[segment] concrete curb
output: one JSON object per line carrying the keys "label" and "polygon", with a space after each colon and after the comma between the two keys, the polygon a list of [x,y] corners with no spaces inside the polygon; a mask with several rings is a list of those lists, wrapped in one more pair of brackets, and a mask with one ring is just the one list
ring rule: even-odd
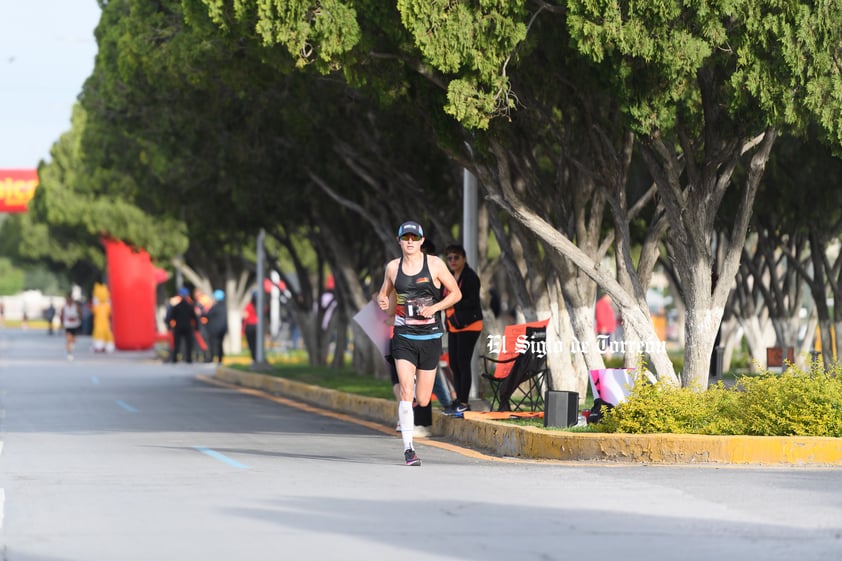
{"label": "concrete curb", "polygon": [[[553,460],[659,464],[738,464],[794,466],[842,466],[842,439],[819,437],[775,437],[660,434],[617,434],[560,432],[484,419],[477,412],[468,412],[462,420],[435,413],[433,417],[432,435],[500,456]],[[390,400],[364,397],[262,374],[240,371],[220,365],[214,376],[218,380],[297,400],[364,419],[390,425],[396,421],[398,404]]]}
{"label": "concrete curb", "polygon": [[214,377],[219,380],[248,388],[261,390],[273,395],[281,396],[335,411],[352,415],[362,419],[384,423],[394,423],[397,418],[397,403],[393,401],[356,395],[263,374],[242,371],[222,366],[218,366]]}

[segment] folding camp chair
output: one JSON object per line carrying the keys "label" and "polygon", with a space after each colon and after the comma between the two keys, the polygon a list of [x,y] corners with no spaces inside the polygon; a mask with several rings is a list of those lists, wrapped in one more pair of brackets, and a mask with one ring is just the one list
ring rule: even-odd
{"label": "folding camp chair", "polygon": [[[546,327],[549,320],[506,326],[497,357],[482,355],[484,368],[481,374],[489,383],[492,393],[490,410],[505,411],[519,411],[527,405],[532,412],[543,409],[543,388],[548,372],[546,350]],[[514,396],[517,389],[520,389],[520,396]]]}

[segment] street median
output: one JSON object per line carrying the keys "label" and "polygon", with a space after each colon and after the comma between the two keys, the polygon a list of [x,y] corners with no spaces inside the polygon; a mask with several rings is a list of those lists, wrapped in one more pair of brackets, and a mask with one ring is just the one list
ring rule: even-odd
{"label": "street median", "polygon": [[[464,419],[448,417],[438,413],[433,416],[432,435],[498,456],[549,460],[658,464],[757,465],[803,466],[842,466],[842,439],[821,437],[712,436],[707,435],[582,433],[547,430],[538,427],[522,426],[496,420],[484,419],[482,412],[467,412]],[[360,396],[282,378],[219,366],[214,377],[218,380],[292,399],[366,420],[392,425],[397,417],[397,403],[391,400]]]}

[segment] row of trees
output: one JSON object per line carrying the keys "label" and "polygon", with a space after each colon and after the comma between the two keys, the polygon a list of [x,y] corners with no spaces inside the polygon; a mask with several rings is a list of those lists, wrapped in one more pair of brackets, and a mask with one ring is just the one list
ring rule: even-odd
{"label": "row of trees", "polygon": [[[265,228],[279,270],[294,271],[295,305],[311,354],[319,361],[326,347],[318,304],[325,270],[334,272],[339,302],[338,333],[379,283],[384,261],[397,252],[393,227],[407,217],[424,221],[435,240],[447,244],[457,233],[461,168],[479,177],[483,195],[479,269],[486,284],[504,276],[511,299],[527,320],[552,315],[551,333],[566,349],[575,337],[588,351],[551,355],[555,386],[583,389],[586,371],[603,365],[594,337],[592,305],[597,285],[607,291],[622,312],[627,341],[655,341],[645,293],[658,262],[668,271],[685,313],[683,385],[707,386],[709,359],[720,325],[742,323],[751,345],[760,349],[764,318],[774,324],[780,343],[791,344],[806,279],[824,332],[842,321],[825,306],[827,293],[840,291],[840,265],[826,256],[839,231],[836,149],[842,138],[839,73],[834,57],[842,20],[838,2],[732,0],[720,3],[514,0],[508,2],[403,0],[394,3],[290,0],[282,7],[272,0],[111,0],[103,3],[96,68],[84,87],[71,130],[54,146],[52,162],[44,166],[32,216],[18,223],[32,242],[20,254],[99,266],[96,238],[102,231],[145,247],[161,260],[183,255],[197,281],[221,286],[244,302],[255,234]],[[680,383],[668,356],[653,352],[649,363],[663,381]],[[359,365],[378,363],[360,353]]]}

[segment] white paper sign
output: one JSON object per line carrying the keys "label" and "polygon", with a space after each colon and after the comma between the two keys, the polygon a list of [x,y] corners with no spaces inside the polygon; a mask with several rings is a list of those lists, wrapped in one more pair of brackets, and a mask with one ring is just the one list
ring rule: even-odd
{"label": "white paper sign", "polygon": [[370,301],[367,305],[360,310],[352,319],[359,325],[384,356],[390,354],[391,325],[389,316],[382,310],[376,302]]}
{"label": "white paper sign", "polygon": [[602,400],[615,406],[624,401],[629,395],[634,384],[635,374],[633,369],[610,369],[590,370],[590,381],[593,395],[602,399]]}

